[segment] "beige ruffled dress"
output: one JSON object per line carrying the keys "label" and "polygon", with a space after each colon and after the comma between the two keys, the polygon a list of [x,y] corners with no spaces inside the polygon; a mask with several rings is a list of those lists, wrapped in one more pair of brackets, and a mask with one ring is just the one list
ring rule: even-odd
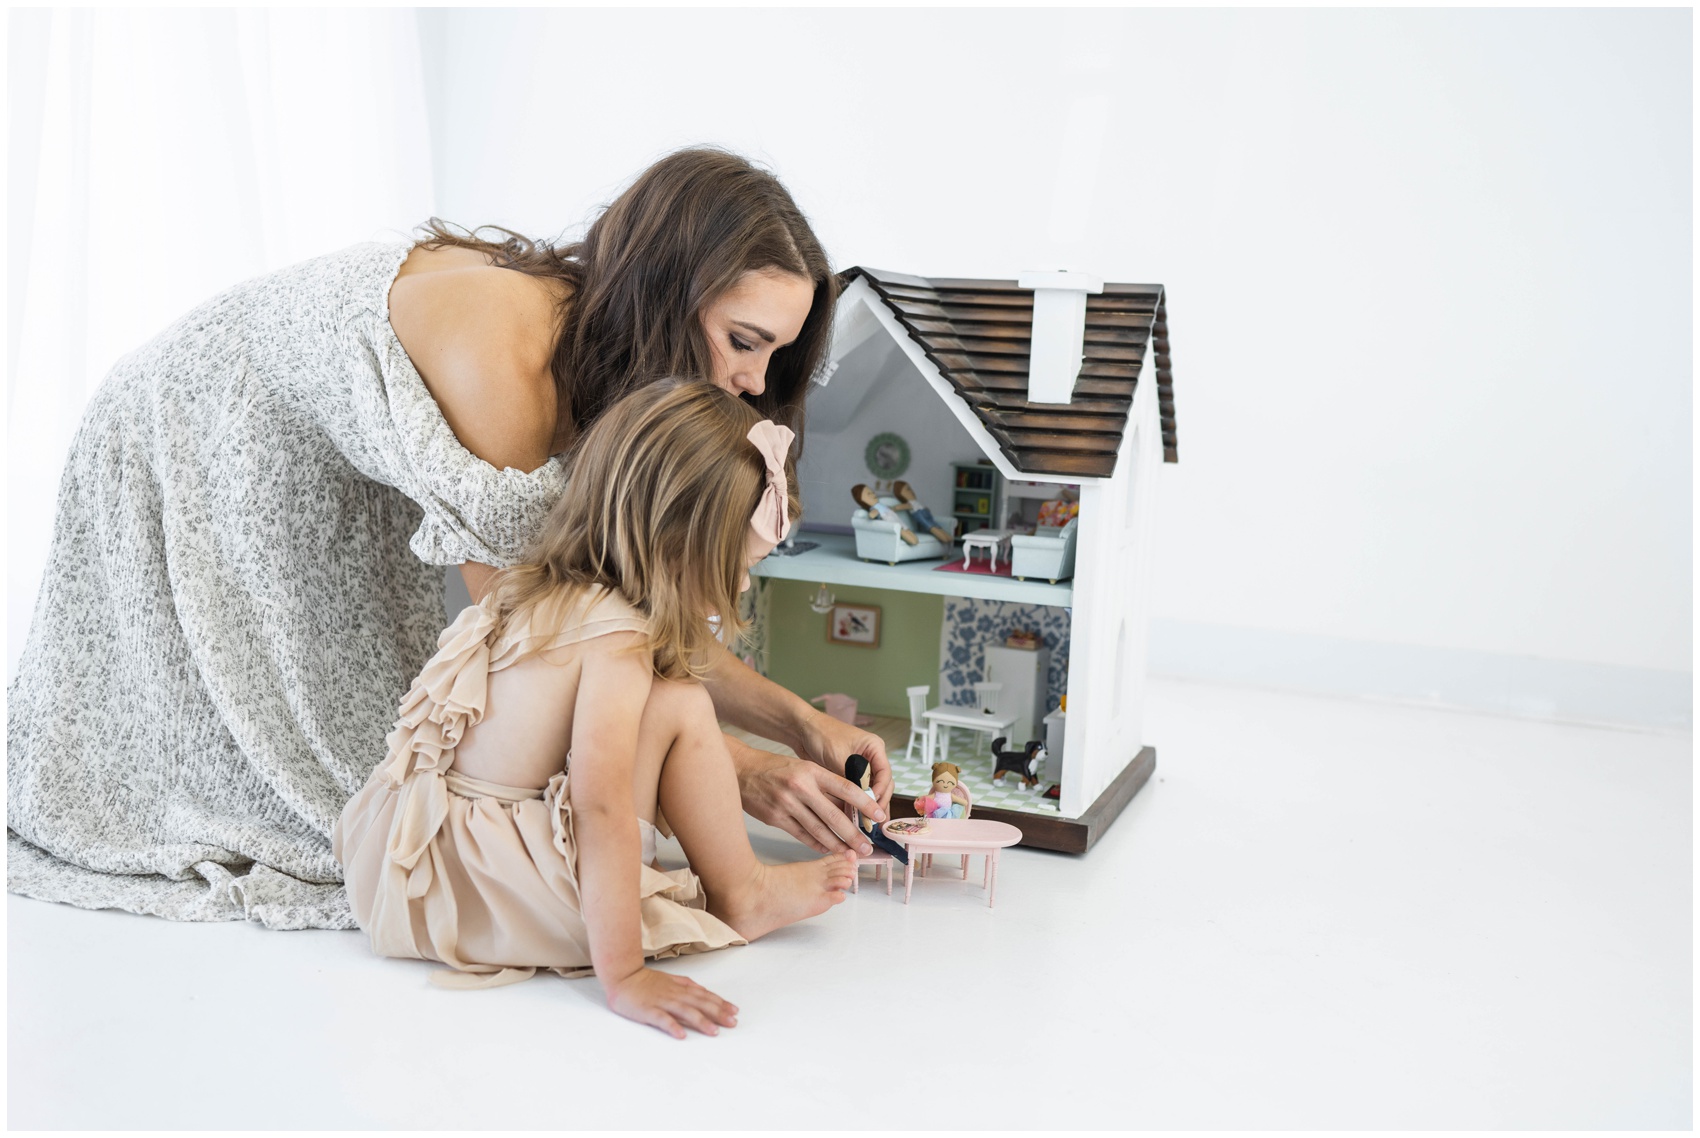
{"label": "beige ruffled dress", "polygon": [[[456,747],[484,715],[489,677],[535,650],[551,651],[619,631],[647,631],[642,615],[617,594],[598,591],[580,598],[557,631],[541,635],[523,619],[496,637],[494,615],[482,605],[466,608],[438,640],[438,650],[403,699],[385,760],[346,807],[332,833],[333,851],[344,868],[347,892],[355,917],[380,955],[441,961],[456,971],[433,974],[433,981],[447,987],[492,987],[529,978],[541,967],[572,977],[591,973],[589,940],[582,913],[568,784],[571,764],[540,790],[481,781],[454,771]],[[644,850],[640,878],[642,941],[646,958],[663,958],[747,943],[730,927],[706,911],[702,885],[688,869],[664,872],[654,867],[656,828],[639,818]]]}

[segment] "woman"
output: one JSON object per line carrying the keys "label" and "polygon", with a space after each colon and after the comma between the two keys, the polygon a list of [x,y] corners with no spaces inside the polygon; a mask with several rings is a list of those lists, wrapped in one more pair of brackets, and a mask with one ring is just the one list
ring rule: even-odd
{"label": "woman", "polygon": [[[442,565],[457,565],[476,599],[495,569],[518,559],[566,481],[561,452],[621,393],[664,374],[705,377],[801,432],[806,384],[825,354],[837,288],[816,238],[780,183],[733,154],[688,149],[653,165],[592,224],[581,243],[559,249],[513,236],[495,244],[431,223],[426,241],[359,246],[252,280],[197,308],[117,366],[87,408],[61,483],[53,546],[9,703],[9,888],[26,896],[195,920],[251,918],[273,927],[352,927],[327,837],[344,801],[365,781],[403,689],[432,652],[444,623]],[[891,787],[881,741],[821,713],[725,654],[708,682],[720,718],[791,746],[812,764],[771,755],[731,741],[746,810],[824,852],[868,846],[840,805],[868,800],[839,774],[852,752],[874,759],[883,806]]]}

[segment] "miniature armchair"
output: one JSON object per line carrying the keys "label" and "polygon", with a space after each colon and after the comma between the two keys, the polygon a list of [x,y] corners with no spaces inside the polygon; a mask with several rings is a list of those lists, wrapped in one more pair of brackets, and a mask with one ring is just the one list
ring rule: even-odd
{"label": "miniature armchair", "polygon": [[1021,580],[1031,577],[1044,579],[1052,583],[1072,577],[1075,563],[1075,550],[1079,520],[1076,515],[1059,527],[1040,526],[1034,535],[1015,534],[1010,538],[1012,575]]}
{"label": "miniature armchair", "polygon": [[[946,546],[930,533],[909,531],[916,540],[914,544],[907,543],[902,536],[907,527],[902,522],[870,517],[867,510],[858,508],[850,519],[855,535],[857,556],[865,560],[886,562],[894,565],[902,561],[944,558],[949,552]],[[881,495],[878,503],[902,514],[903,504],[890,495]],[[937,521],[948,530],[955,529],[955,518],[942,514]]]}

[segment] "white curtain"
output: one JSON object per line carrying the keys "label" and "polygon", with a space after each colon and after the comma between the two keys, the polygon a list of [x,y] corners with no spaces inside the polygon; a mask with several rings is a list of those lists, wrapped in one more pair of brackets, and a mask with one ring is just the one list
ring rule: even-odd
{"label": "white curtain", "polygon": [[242,279],[351,243],[411,228],[433,212],[429,121],[413,10],[13,10],[8,16],[7,404],[8,680],[21,651],[51,534],[59,472],[84,405],[112,365],[193,305]]}

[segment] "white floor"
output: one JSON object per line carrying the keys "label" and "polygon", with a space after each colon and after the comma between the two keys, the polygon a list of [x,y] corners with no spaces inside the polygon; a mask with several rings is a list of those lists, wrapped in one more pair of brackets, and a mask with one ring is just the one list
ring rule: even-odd
{"label": "white floor", "polygon": [[[1031,1128],[1689,1128],[1692,1124],[1692,739],[1167,682],[1154,684],[1149,735],[1159,750],[1158,774],[1099,845],[1082,859],[1018,849],[1005,854],[996,909],[960,880],[919,880],[910,907],[871,886],[826,916],[753,945],[671,964],[742,1006],[740,1028],[680,1044],[605,1011],[595,982],[539,979],[495,992],[447,993],[426,984],[427,964],[374,960],[358,933],[271,933],[241,925],[196,926],[9,898],[8,1122],[13,1128],[626,1127]],[[758,847],[773,860],[801,856],[802,848],[764,829]]]}

